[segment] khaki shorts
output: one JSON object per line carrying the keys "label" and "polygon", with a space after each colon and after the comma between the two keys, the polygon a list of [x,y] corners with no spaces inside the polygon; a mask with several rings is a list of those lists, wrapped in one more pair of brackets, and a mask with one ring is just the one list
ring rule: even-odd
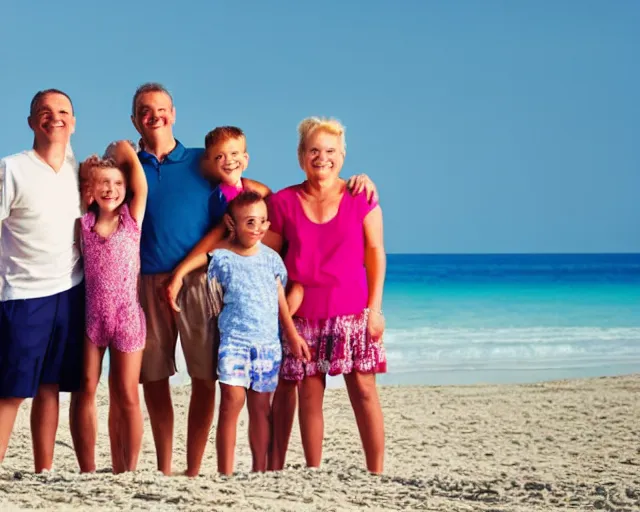
{"label": "khaki shorts", "polygon": [[177,372],[175,353],[178,334],[180,338],[189,377],[211,381],[216,380],[217,354],[218,343],[217,318],[212,316],[205,268],[193,272],[186,277],[177,302],[182,312],[174,312],[166,299],[164,285],[170,274],[141,275],[140,301],[147,321],[147,335],[142,364],[140,382],[145,383],[166,379]]}

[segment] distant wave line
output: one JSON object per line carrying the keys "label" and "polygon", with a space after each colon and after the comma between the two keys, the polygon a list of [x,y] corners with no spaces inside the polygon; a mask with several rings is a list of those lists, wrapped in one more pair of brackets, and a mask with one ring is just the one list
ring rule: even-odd
{"label": "distant wave line", "polygon": [[421,326],[423,327],[400,329],[386,329],[385,338],[387,344],[393,345],[402,341],[425,341],[428,346],[433,342],[445,344],[454,344],[462,342],[474,344],[493,343],[525,343],[548,344],[574,342],[609,341],[631,341],[640,343],[640,327],[511,327],[489,328],[463,328],[459,327],[445,328]]}

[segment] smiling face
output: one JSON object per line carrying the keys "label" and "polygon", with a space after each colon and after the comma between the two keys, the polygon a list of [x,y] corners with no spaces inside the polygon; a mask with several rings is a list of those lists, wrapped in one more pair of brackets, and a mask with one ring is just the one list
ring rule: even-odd
{"label": "smiling face", "polygon": [[65,95],[53,92],[44,95],[38,100],[28,120],[29,124],[33,131],[37,143],[50,143],[68,144],[72,133],[75,131],[75,118],[73,115],[73,109],[70,101]]}
{"label": "smiling face", "polygon": [[227,226],[232,229],[235,237],[235,242],[247,249],[253,247],[262,240],[269,228],[270,223],[267,219],[267,207],[265,201],[261,200],[257,202],[235,208],[231,214],[227,214]]}
{"label": "smiling face", "polygon": [[140,94],[136,101],[135,110],[135,114],[132,118],[133,124],[142,137],[143,141],[147,143],[164,138],[173,138],[172,127],[175,121],[175,109],[171,99],[166,93],[158,91],[151,91]]}
{"label": "smiling face", "polygon": [[121,170],[111,167],[106,168],[94,168],[93,173],[92,196],[102,212],[106,212],[111,213],[121,206],[126,197],[126,180]]}
{"label": "smiling face", "polygon": [[343,166],[345,154],[341,137],[330,133],[319,128],[306,137],[304,145],[304,149],[300,157],[300,163],[307,176],[310,181],[321,181],[337,178]]}
{"label": "smiling face", "polygon": [[237,186],[240,181],[242,173],[246,168],[248,164],[249,156],[246,150],[246,143],[244,138],[230,138],[218,144],[208,147],[205,151],[204,157],[206,169],[213,174],[213,178],[229,186]]}

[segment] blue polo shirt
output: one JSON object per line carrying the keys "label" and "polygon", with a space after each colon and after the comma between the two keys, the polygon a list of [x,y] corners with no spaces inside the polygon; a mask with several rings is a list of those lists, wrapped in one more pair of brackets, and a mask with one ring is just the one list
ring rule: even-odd
{"label": "blue polo shirt", "polygon": [[202,176],[200,169],[200,160],[204,150],[199,148],[186,148],[177,140],[177,145],[160,163],[154,155],[143,151],[138,153],[148,184],[148,195],[147,206],[141,232],[141,274],[170,273],[212,227],[209,203],[212,187]]}
{"label": "blue polo shirt", "polygon": [[228,205],[230,201],[218,184],[212,191],[209,198],[209,211],[212,225],[214,226],[220,223],[223,219],[224,215],[227,211]]}

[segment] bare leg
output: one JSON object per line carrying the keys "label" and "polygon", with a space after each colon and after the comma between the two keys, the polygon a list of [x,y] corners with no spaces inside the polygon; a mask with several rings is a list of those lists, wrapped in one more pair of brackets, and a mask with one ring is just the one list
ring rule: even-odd
{"label": "bare leg", "polygon": [[302,443],[306,461],[308,467],[320,467],[322,456],[324,430],[323,409],[323,402],[325,386],[325,375],[318,375],[304,378],[300,385],[299,415]]}
{"label": "bare leg", "polygon": [[[272,423],[268,460],[268,469],[278,471],[284,468],[289,443],[295,415],[297,402],[298,382],[290,381],[280,378],[273,398],[271,419]],[[291,316],[295,314],[301,305],[304,295],[304,287],[299,283],[290,280],[287,286],[287,302]]]}
{"label": "bare leg", "polygon": [[121,437],[122,431],[120,411],[118,407],[112,407],[111,404],[117,403],[116,391],[116,387],[113,382],[113,372],[110,371],[109,378],[109,402],[108,427],[110,443],[110,449],[112,464],[112,473],[118,474],[126,471],[124,455],[123,441]]}
{"label": "bare leg", "polygon": [[18,411],[21,404],[24,400],[23,398],[2,398],[0,401],[0,464],[4,459],[13,428]]}
{"label": "bare leg", "polygon": [[365,453],[367,468],[371,473],[382,473],[384,458],[384,422],[375,381],[375,374],[366,374],[355,372],[344,376],[349,396],[354,412]]}
{"label": "bare leg", "polygon": [[31,416],[31,421],[32,441],[34,454],[35,472],[40,473],[44,470],[48,470],[52,469],[56,433],[57,431],[59,416],[59,386],[56,384],[46,384],[39,387],[37,394],[32,403]]}
{"label": "bare leg", "polygon": [[97,420],[96,393],[100,378],[102,361],[105,349],[97,346],[85,337],[84,360],[84,372],[81,390],[71,394],[70,415],[70,428],[74,447],[81,472],[92,472],[96,471],[95,456],[95,450],[97,434]]}
{"label": "bare leg", "polygon": [[249,389],[247,393],[247,401],[249,416],[249,439],[252,455],[252,471],[257,472],[263,472],[267,470],[268,462],[269,443],[271,436],[271,393],[262,393]]}
{"label": "bare leg", "polygon": [[296,381],[289,381],[281,378],[273,398],[272,411],[271,417],[272,421],[271,442],[269,458],[269,470],[283,470],[295,415],[297,402],[298,384]]}
{"label": "bare leg", "polygon": [[188,420],[187,449],[187,476],[198,476],[201,464],[208,440],[214,415],[215,397],[215,381],[210,381],[193,378]]}
{"label": "bare leg", "polygon": [[149,415],[156,449],[158,470],[167,475],[171,475],[171,465],[173,438],[174,416],[169,385],[169,378],[147,383],[143,385],[145,401]]}
{"label": "bare leg", "polygon": [[221,397],[219,415],[216,437],[216,444],[218,464],[218,471],[223,474],[229,475],[233,473],[238,418],[244,404],[246,392],[245,388],[238,386],[231,386],[224,384],[220,384],[221,390]]}
{"label": "bare leg", "polygon": [[[110,372],[113,376],[111,381],[114,391],[111,396],[116,399],[110,405],[110,409],[116,409],[119,422],[119,434],[111,441],[122,445],[122,457],[124,461],[124,471],[132,471],[136,469],[142,441],[143,429],[143,422],[138,389],[143,351],[128,353],[123,353],[116,350],[110,350],[111,362]],[[121,468],[114,467],[114,473]]]}

